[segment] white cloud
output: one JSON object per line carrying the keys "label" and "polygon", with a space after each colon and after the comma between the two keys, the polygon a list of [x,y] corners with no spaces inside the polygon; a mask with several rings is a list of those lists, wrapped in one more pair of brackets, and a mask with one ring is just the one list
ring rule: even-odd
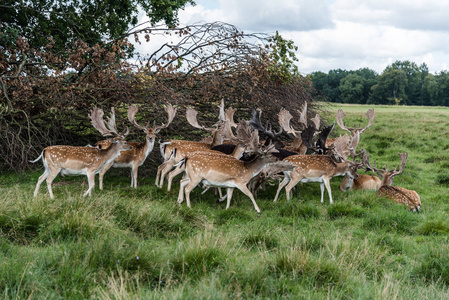
{"label": "white cloud", "polygon": [[179,13],[181,23],[189,24],[201,21],[210,22],[220,21],[232,24],[246,32],[263,32],[274,33],[277,29],[284,38],[292,39],[298,47],[299,69],[304,73],[319,71],[327,72],[332,69],[354,70],[367,67],[381,73],[386,66],[397,60],[408,60],[419,64],[426,63],[432,73],[447,70],[449,62],[449,19],[446,15],[449,10],[449,0],[334,0],[284,0],[280,1],[256,0],[197,0],[197,6],[189,6]]}

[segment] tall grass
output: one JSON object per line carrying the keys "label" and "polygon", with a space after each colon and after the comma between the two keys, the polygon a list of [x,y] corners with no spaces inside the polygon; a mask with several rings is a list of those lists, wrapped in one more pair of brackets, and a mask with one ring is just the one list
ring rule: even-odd
{"label": "tall grass", "polygon": [[[449,108],[386,107],[375,106],[376,118],[373,126],[363,134],[360,148],[366,148],[378,165],[397,166],[400,160],[397,153],[409,151],[408,161],[403,173],[395,178],[395,185],[415,190],[421,195],[422,212],[414,215],[406,207],[376,196],[374,191],[340,193],[338,188],[341,178],[334,178],[331,182],[335,204],[320,203],[320,185],[311,183],[300,185],[289,202],[283,193],[277,203],[272,202],[276,186],[259,192],[257,201],[263,215],[257,216],[248,198],[236,191],[229,210],[224,210],[225,204],[216,202],[216,197],[211,191],[202,196],[199,190],[192,193],[192,209],[176,204],[177,186],[170,192],[154,187],[154,178],[140,178],[138,190],[130,189],[128,173],[107,177],[104,192],[96,189],[90,199],[81,197],[87,186],[84,177],[56,178],[54,187],[55,199],[50,199],[44,186],[37,198],[32,197],[33,190],[41,171],[23,174],[4,174],[0,176],[0,295],[4,299],[41,298],[165,299],[296,298],[319,299],[327,298],[340,299],[354,298],[371,299],[449,299],[448,212]],[[344,105],[345,121],[349,126],[367,123],[364,114],[369,107]],[[345,132],[336,127],[335,135]],[[155,158],[160,154],[155,150],[151,155]]]}

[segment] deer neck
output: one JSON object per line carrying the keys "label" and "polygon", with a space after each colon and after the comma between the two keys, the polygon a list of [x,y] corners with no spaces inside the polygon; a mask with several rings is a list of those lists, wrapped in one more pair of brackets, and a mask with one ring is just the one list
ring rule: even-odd
{"label": "deer neck", "polygon": [[145,159],[152,151],[153,150],[155,141],[155,137],[154,136],[150,137],[151,136],[146,136],[145,144],[144,147]]}
{"label": "deer neck", "polygon": [[242,144],[237,144],[231,155],[232,156],[237,159],[240,159],[242,156],[246,148],[246,146]]}
{"label": "deer neck", "polygon": [[107,164],[114,161],[120,154],[122,150],[121,145],[120,143],[112,143],[110,147],[104,150],[99,150],[100,153],[103,161]]}
{"label": "deer neck", "polygon": [[261,171],[265,166],[267,162],[268,157],[264,156],[259,156],[257,157],[251,161],[247,162],[244,162],[245,167],[251,172],[252,176],[253,177],[259,174]]}
{"label": "deer neck", "polygon": [[344,161],[340,163],[336,163],[336,169],[335,167],[334,172],[333,176],[346,176],[350,171],[351,162],[347,161]]}

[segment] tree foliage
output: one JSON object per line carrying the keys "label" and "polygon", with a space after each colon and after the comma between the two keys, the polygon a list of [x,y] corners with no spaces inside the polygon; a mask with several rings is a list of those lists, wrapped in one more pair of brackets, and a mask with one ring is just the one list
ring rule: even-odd
{"label": "tree foliage", "polygon": [[51,39],[53,48],[44,50],[64,54],[68,48],[73,46],[76,41],[80,40],[90,46],[100,43],[106,40],[116,40],[127,34],[130,29],[137,24],[139,9],[141,7],[149,17],[152,24],[163,21],[169,26],[174,26],[177,22],[177,11],[183,8],[187,3],[194,4],[194,0],[105,0],[101,1],[93,0],[74,0],[70,1],[60,0],[1,0],[0,5],[0,19],[1,25],[0,44],[12,47],[19,36],[27,41],[31,49],[43,50]]}
{"label": "tree foliage", "polygon": [[[27,39],[19,37],[13,47],[0,48],[0,154],[2,167],[16,170],[29,167],[28,161],[38,156],[44,147],[55,144],[84,145],[95,142],[101,138],[92,128],[87,116],[93,106],[103,107],[106,112],[113,106],[117,108],[117,120],[126,123],[126,110],[129,104],[134,103],[140,107],[139,116],[144,121],[160,123],[165,121],[165,116],[159,112],[165,103],[169,102],[178,107],[178,116],[164,133],[170,136],[198,139],[202,136],[200,131],[186,130],[189,126],[183,116],[187,106],[195,106],[200,112],[200,121],[211,124],[215,123],[217,118],[217,106],[223,98],[228,106],[238,108],[236,118],[249,118],[252,108],[261,107],[265,113],[263,118],[276,124],[276,113],[283,107],[288,107],[294,114],[304,101],[312,102],[312,87],[308,79],[294,75],[289,82],[285,82],[282,65],[272,59],[271,52],[280,50],[267,34],[245,34],[231,25],[217,22],[169,29],[164,26],[149,26],[128,34],[142,42],[149,42],[154,34],[167,36],[167,42],[163,44],[153,53],[138,56],[134,63],[118,58],[125,57],[124,51],[130,47],[126,40],[117,40],[108,44],[98,43],[92,46],[81,40],[67,47],[66,52],[59,55],[45,50],[54,46],[52,40],[42,49],[36,49],[30,46]],[[311,102],[309,108],[311,114],[316,107]],[[133,138],[142,133],[135,131]]]}
{"label": "tree foliage", "polygon": [[448,105],[449,103],[446,98],[446,83],[447,71],[443,71],[438,74],[429,74],[428,66],[424,63],[420,65],[409,61],[397,61],[386,67],[384,71],[378,75],[375,71],[365,68],[354,71],[349,71],[338,69],[329,71],[329,73],[317,72],[312,73],[310,77],[315,88],[322,93],[323,97],[332,102],[358,103],[363,104],[389,104],[412,105]]}

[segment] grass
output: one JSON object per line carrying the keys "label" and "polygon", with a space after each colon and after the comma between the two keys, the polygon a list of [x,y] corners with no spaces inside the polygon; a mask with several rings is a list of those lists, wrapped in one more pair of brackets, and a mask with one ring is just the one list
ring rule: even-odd
{"label": "grass", "polygon": [[[258,193],[257,202],[262,212],[262,216],[257,215],[250,200],[236,190],[229,210],[225,210],[225,203],[216,203],[216,196],[211,191],[202,196],[199,190],[192,191],[192,210],[176,204],[178,185],[170,192],[154,187],[154,177],[140,176],[138,190],[129,188],[128,172],[106,175],[104,191],[95,190],[91,198],[81,197],[87,186],[85,177],[57,177],[54,188],[55,199],[50,199],[44,185],[36,199],[31,196],[42,170],[20,174],[11,173],[0,175],[0,297],[7,299],[37,298],[62,299],[102,298],[107,299],[207,299],[253,298],[274,299],[278,298],[335,299],[449,299],[448,212],[449,108],[375,106],[376,118],[373,125],[362,135],[360,148],[366,148],[378,165],[396,166],[399,162],[398,152],[409,152],[408,161],[402,175],[395,178],[395,185],[416,190],[421,197],[422,209],[420,214],[411,213],[406,207],[376,196],[374,191],[340,192],[338,188],[341,178],[334,178],[331,182],[335,204],[331,206],[325,193],[325,203],[321,204],[319,184],[308,183],[298,187],[291,200],[287,201],[283,192],[277,203],[272,202],[276,187],[270,187]],[[342,107],[346,113],[346,125],[366,124],[366,106],[332,105],[332,110]],[[150,155],[156,160],[159,153],[155,151]],[[344,133],[339,127],[333,135]]]}

